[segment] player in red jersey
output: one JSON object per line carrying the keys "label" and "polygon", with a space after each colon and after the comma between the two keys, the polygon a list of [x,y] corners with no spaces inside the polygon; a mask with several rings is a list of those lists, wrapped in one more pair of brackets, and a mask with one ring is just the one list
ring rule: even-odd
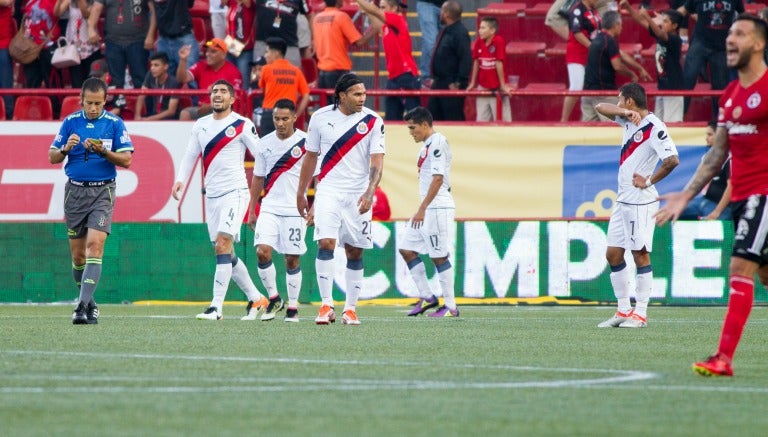
{"label": "player in red jersey", "polygon": [[656,213],[657,224],[677,219],[687,204],[718,172],[730,153],[732,157],[732,204],[735,229],[734,246],[730,261],[728,309],[725,318],[717,352],[703,361],[693,364],[693,371],[704,376],[733,376],[732,359],[752,307],[754,294],[754,279],[756,272],[763,285],[768,284],[768,172],[768,105],[761,100],[768,97],[768,77],[764,54],[768,29],[766,23],[753,15],[741,15],[732,24],[726,40],[727,66],[738,70],[738,78],[727,86],[720,99],[718,123],[714,144],[704,157],[696,172],[682,192],[672,193],[659,197],[668,203]]}

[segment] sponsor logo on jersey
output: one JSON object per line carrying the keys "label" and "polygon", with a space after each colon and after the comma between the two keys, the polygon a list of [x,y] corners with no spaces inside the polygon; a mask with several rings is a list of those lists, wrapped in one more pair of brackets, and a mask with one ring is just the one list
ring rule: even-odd
{"label": "sponsor logo on jersey", "polygon": [[758,130],[756,125],[750,124],[728,123],[727,125],[728,135],[744,135],[757,134]]}
{"label": "sponsor logo on jersey", "polygon": [[732,112],[732,118],[737,119],[742,115],[742,108],[739,106],[738,106],[734,108]]}

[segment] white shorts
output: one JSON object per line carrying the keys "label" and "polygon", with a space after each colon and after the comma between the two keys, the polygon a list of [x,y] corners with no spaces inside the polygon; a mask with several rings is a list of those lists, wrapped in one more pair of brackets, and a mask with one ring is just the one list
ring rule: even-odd
{"label": "white shorts", "polygon": [[364,214],[359,214],[357,202],[363,193],[343,193],[333,192],[329,193],[319,189],[315,194],[314,207],[314,220],[315,224],[314,235],[314,241],[328,238],[337,240],[337,244],[341,246],[348,244],[357,248],[369,249],[373,247],[371,231],[372,209],[370,209]]}
{"label": "white shorts", "polygon": [[583,90],[585,74],[585,66],[581,64],[573,63],[568,63],[567,68],[569,80],[569,91],[579,91]]}
{"label": "white shorts", "polygon": [[254,246],[261,245],[267,245],[275,249],[278,253],[292,255],[303,255],[307,250],[306,244],[304,239],[306,230],[306,223],[303,217],[297,216],[279,216],[271,213],[261,212],[258,217],[255,230]]}
{"label": "white shorts", "polygon": [[455,209],[450,208],[426,209],[424,220],[421,227],[417,228],[413,228],[410,223],[406,224],[405,232],[399,244],[400,249],[410,250],[422,254],[428,254],[430,258],[441,258],[449,256],[449,249],[453,246],[451,229],[454,224]]}
{"label": "white shorts", "polygon": [[620,203],[616,203],[610,217],[607,233],[607,245],[611,247],[619,247],[629,250],[641,250],[644,246],[648,252],[652,252],[653,237],[655,228],[655,223],[654,214],[659,210],[659,202],[655,202],[645,205],[632,205]]}
{"label": "white shorts", "polygon": [[219,197],[213,198],[206,198],[205,206],[209,236],[211,241],[215,241],[218,233],[222,233],[231,235],[234,241],[238,242],[243,221],[250,199],[250,194],[248,189],[234,190]]}

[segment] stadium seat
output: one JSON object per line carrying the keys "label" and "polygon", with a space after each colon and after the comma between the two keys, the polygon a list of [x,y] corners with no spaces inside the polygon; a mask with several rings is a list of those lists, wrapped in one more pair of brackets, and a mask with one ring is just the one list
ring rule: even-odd
{"label": "stadium seat", "polygon": [[301,58],[302,67],[302,71],[305,77],[306,81],[310,84],[316,81],[318,78],[319,72],[318,74],[317,61],[313,58]]}
{"label": "stadium seat", "polygon": [[193,32],[195,39],[202,45],[209,40],[205,24],[205,20],[200,17],[192,17]]}
{"label": "stadium seat", "polygon": [[0,95],[0,121],[6,120],[6,113],[5,115],[6,110],[5,105],[5,101],[4,96]]}
{"label": "stadium seat", "polygon": [[311,13],[318,13],[323,11],[326,7],[325,1],[323,0],[309,0],[308,3],[309,9]]}
{"label": "stadium seat", "polygon": [[[563,96],[513,96],[511,98],[512,117],[515,122],[534,122],[559,121],[563,102]],[[531,82],[521,90],[526,91],[554,91],[563,92],[567,90],[566,83],[551,83]],[[578,104],[574,110],[574,114],[578,109]]]}
{"label": "stadium seat", "polygon": [[80,96],[74,95],[68,95],[62,100],[60,114],[60,119],[63,119],[69,115],[81,109],[81,100]]}
{"label": "stadium seat", "polygon": [[477,9],[477,19],[476,24],[478,28],[481,20],[486,16],[493,16],[498,20],[499,28],[497,34],[503,38],[508,43],[512,41],[519,41],[523,40],[521,32],[521,23],[523,19],[523,11],[526,7],[525,3],[513,2],[515,3],[489,3],[487,6]]}
{"label": "stadium seat", "polygon": [[15,103],[13,116],[13,120],[34,120],[38,121],[43,120],[53,120],[53,113],[52,104],[50,98],[46,96],[35,96],[25,95],[18,97]]}
{"label": "stadium seat", "polygon": [[759,14],[766,6],[765,4],[759,3],[746,3],[744,4],[745,12],[747,13],[755,15],[759,15]]}
{"label": "stadium seat", "polygon": [[535,3],[537,4],[527,7],[523,12],[523,18],[520,23],[520,40],[527,41],[538,41],[543,42],[548,46],[552,46],[563,41],[561,37],[545,25],[546,14],[551,6],[551,2]]}
{"label": "stadium seat", "polygon": [[546,47],[544,42],[512,42],[507,44],[506,50],[507,56],[507,75],[520,75],[519,87],[523,87],[530,82],[563,82],[567,81],[567,72],[564,55],[560,55],[548,56],[546,53]]}
{"label": "stadium seat", "polygon": [[[648,29],[637,22],[625,11],[622,8],[621,12],[622,22],[622,30],[621,34],[618,38],[620,42],[629,42],[640,43],[644,48],[655,44],[656,38],[652,36]],[[668,7],[662,8],[667,10]]]}
{"label": "stadium seat", "polygon": [[[712,111],[712,97],[691,97],[689,108],[684,117],[684,121],[706,123],[714,117]],[[698,83],[693,90],[698,91],[711,91],[711,85],[707,83]]]}
{"label": "stadium seat", "polygon": [[191,16],[194,17],[210,18],[209,5],[209,0],[194,0],[193,6],[189,10]]}

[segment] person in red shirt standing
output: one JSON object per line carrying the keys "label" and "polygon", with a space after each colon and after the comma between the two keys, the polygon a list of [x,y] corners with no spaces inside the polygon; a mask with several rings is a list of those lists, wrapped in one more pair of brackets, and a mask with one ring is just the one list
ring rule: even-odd
{"label": "person in red shirt standing", "polygon": [[703,361],[694,363],[693,370],[703,376],[733,376],[732,359],[753,305],[755,273],[764,285],[768,285],[768,242],[767,238],[768,220],[768,155],[768,106],[761,99],[768,94],[768,71],[764,58],[768,29],[767,24],[758,17],[744,14],[735,19],[726,38],[727,66],[738,70],[738,79],[731,82],[725,89],[720,99],[718,125],[713,145],[703,158],[697,170],[682,192],[675,192],[659,197],[667,203],[656,214],[657,225],[677,220],[687,205],[721,169],[730,152],[731,157],[732,198],[733,220],[735,231],[732,254],[730,260],[728,309],[726,313],[717,352]]}
{"label": "person in red shirt standing", "polygon": [[227,35],[232,38],[244,44],[238,55],[236,51],[228,53],[227,59],[235,65],[236,65],[242,76],[243,83],[249,83],[251,68],[251,63],[253,59],[253,49],[255,41],[255,24],[256,6],[254,0],[227,0],[228,11],[226,16],[227,28]]}
{"label": "person in red shirt standing", "polygon": [[[596,8],[597,0],[582,0],[571,10],[569,22],[569,34],[566,49],[566,61],[569,79],[569,91],[583,91],[585,72],[591,38],[601,29],[601,18]],[[561,117],[561,122],[569,121],[573,108],[578,100],[578,96],[565,96]]]}
{"label": "person in red shirt standing", "polygon": [[[476,87],[480,90],[489,90],[502,93],[502,120],[508,122],[512,121],[509,96],[510,88],[505,81],[504,65],[506,53],[505,51],[506,43],[502,37],[496,34],[498,29],[498,22],[495,17],[484,16],[478,28],[478,37],[475,41],[472,48],[473,66],[471,77],[467,90],[471,90]],[[490,97],[478,97],[476,101],[477,121],[481,122],[498,120],[496,96]]]}
{"label": "person in red shirt standing", "polygon": [[[420,90],[418,67],[412,55],[412,43],[406,19],[403,10],[407,8],[407,4],[398,0],[380,0],[380,10],[366,0],[357,0],[358,5],[371,19],[373,25],[381,27],[383,45],[388,73],[386,90]],[[413,96],[404,98],[399,96],[388,96],[385,100],[385,120],[401,121],[405,112],[420,105],[419,97]]]}
{"label": "person in red shirt standing", "polygon": [[[241,74],[237,67],[226,59],[228,49],[226,43],[217,37],[205,43],[206,52],[204,60],[199,61],[190,67],[186,64],[191,52],[191,46],[187,45],[182,47],[179,51],[179,65],[176,72],[176,79],[182,85],[196,80],[199,89],[206,90],[218,80],[223,79],[234,85],[235,90],[241,90],[243,82]],[[195,120],[211,112],[210,94],[200,97],[200,106],[184,108],[180,114],[179,120]]]}

